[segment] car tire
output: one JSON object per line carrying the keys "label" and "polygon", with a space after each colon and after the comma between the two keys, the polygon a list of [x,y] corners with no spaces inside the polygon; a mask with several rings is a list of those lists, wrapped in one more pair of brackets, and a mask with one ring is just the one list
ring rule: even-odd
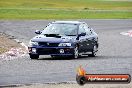
{"label": "car tire", "polygon": [[72,58],[77,59],[79,56],[78,50],[78,46],[75,46],[74,51],[73,49],[73,54]]}
{"label": "car tire", "polygon": [[38,59],[39,57],[39,55],[30,55],[30,58],[33,59]]}
{"label": "car tire", "polygon": [[92,54],[89,54],[90,57],[95,57],[98,50],[97,45],[94,45],[92,50]]}

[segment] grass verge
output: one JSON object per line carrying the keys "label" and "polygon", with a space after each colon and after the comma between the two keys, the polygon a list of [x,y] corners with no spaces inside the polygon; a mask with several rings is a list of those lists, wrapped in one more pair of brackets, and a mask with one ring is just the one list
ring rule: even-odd
{"label": "grass verge", "polygon": [[132,11],[106,11],[98,10],[100,11],[96,10],[50,10],[34,9],[29,10],[31,9],[0,9],[0,19],[11,19],[9,20],[14,19],[131,19],[132,17]]}
{"label": "grass verge", "polygon": [[112,0],[0,0],[0,19],[10,19],[8,20],[15,19],[131,19],[132,17],[132,2],[131,0],[127,0],[123,1],[119,0],[114,1]]}

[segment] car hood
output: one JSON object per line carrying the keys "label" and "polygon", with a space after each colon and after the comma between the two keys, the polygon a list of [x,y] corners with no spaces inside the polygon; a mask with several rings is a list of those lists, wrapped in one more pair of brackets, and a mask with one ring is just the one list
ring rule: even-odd
{"label": "car hood", "polygon": [[55,43],[66,42],[74,42],[76,40],[76,36],[60,36],[59,38],[57,37],[47,37],[44,35],[39,35],[34,37],[30,40],[36,42],[46,42],[53,43],[51,42]]}

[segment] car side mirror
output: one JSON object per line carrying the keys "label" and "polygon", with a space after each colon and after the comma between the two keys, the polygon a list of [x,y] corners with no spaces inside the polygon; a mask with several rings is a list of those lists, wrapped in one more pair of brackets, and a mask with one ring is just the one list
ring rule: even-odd
{"label": "car side mirror", "polygon": [[79,40],[79,37],[84,36],[86,35],[85,31],[84,33],[79,34],[76,39]]}
{"label": "car side mirror", "polygon": [[41,31],[40,30],[36,30],[35,33],[37,34],[41,34]]}

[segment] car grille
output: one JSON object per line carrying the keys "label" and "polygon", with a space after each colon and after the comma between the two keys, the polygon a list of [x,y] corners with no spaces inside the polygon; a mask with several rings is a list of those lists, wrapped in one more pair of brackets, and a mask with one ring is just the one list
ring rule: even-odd
{"label": "car grille", "polygon": [[56,47],[60,44],[58,43],[52,43],[42,42],[37,43],[39,44],[39,46],[52,47]]}
{"label": "car grille", "polygon": [[58,53],[58,50],[56,49],[48,49],[50,48],[47,49],[43,48],[39,48],[37,52],[40,54],[54,54]]}

